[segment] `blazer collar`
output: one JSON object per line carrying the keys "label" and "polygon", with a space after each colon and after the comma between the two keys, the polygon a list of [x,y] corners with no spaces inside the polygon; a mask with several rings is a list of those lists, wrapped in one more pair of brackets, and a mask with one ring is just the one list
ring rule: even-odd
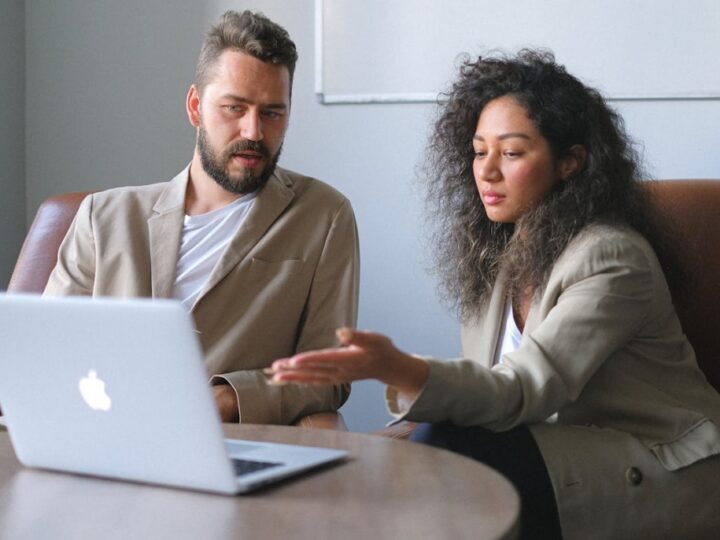
{"label": "blazer collar", "polygon": [[148,221],[151,269],[152,297],[157,298],[172,298],[178,257],[182,234],[184,216],[185,196],[189,176],[189,165],[172,179],[161,193],[153,208],[153,214]]}

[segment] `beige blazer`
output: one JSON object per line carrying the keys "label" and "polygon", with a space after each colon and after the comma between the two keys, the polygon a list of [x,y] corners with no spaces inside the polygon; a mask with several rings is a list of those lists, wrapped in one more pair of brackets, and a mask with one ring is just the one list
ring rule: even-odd
{"label": "beige blazer", "polygon": [[[297,385],[269,386],[261,370],[274,360],[300,351],[336,346],[335,328],[356,323],[359,274],[358,238],[353,212],[347,198],[320,181],[278,168],[262,191],[210,276],[192,310],[210,376],[227,380],[238,394],[240,419],[244,423],[288,424],[304,414],[338,409],[349,396],[349,386],[314,387]],[[50,277],[45,293],[52,295],[82,295],[171,298],[184,218],[184,204],[188,173],[187,168],[169,182],[139,187],[118,188],[93,194],[84,200],[59,252],[58,263]]]}
{"label": "beige blazer", "polygon": [[388,391],[388,405],[397,418],[430,422],[448,419],[460,425],[480,425],[504,431],[520,424],[529,424],[552,478],[565,538],[706,538],[720,529],[720,397],[698,369],[693,350],[681,329],[662,270],[649,244],[635,230],[607,225],[589,226],[571,242],[554,266],[546,287],[531,306],[519,348],[492,366],[499,342],[507,299],[501,276],[481,317],[462,327],[463,359],[445,361],[429,358],[430,377],[422,393],[404,414],[394,394]]}

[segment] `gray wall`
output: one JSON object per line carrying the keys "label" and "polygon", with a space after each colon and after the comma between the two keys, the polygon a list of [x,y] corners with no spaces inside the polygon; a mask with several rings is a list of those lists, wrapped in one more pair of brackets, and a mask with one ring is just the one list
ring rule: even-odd
{"label": "gray wall", "polygon": [[[184,102],[203,32],[225,9],[259,9],[285,26],[298,44],[300,56],[294,87],[292,117],[281,164],[323,179],[344,192],[353,202],[360,231],[362,261],[360,327],[387,332],[401,348],[417,353],[452,356],[458,353],[457,321],[438,304],[434,281],[425,271],[429,260],[423,243],[422,192],[415,179],[415,167],[421,154],[433,108],[428,104],[324,106],[314,96],[314,5],[312,0],[195,1],[111,0],[28,0],[26,9],[27,45],[27,160],[27,213],[31,218],[41,200],[57,192],[153,182],[172,177],[191,157],[193,133],[185,118]],[[720,177],[720,101],[650,101],[617,103],[633,136],[645,143],[645,156],[652,172],[659,177]],[[351,429],[365,432],[380,427],[387,419],[380,384],[369,382],[354,385],[353,393],[343,412]],[[4,192],[23,189],[20,179]],[[11,222],[17,227],[24,217],[16,215]],[[7,55],[0,47],[0,60]]]}
{"label": "gray wall", "polygon": [[25,89],[25,20],[23,0],[1,0],[0,7],[0,105],[0,186],[0,289],[3,289],[8,282],[24,236],[25,228]]}
{"label": "gray wall", "polygon": [[29,217],[33,215],[40,202],[49,196],[64,192],[161,181],[174,175],[191,157],[194,137],[185,119],[184,103],[187,86],[193,75],[195,60],[206,24],[201,2],[185,1],[182,9],[168,9],[173,3],[155,0],[134,0],[119,2],[108,0],[29,0],[26,7],[27,29],[27,147],[29,152],[26,167]]}

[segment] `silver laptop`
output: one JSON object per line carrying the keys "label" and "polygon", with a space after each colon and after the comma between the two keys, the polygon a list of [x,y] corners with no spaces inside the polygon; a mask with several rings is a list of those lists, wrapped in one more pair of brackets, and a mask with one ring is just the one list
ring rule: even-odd
{"label": "silver laptop", "polygon": [[280,479],[348,456],[343,450],[224,439],[192,318],[179,302],[170,300],[86,298],[44,298],[40,296],[0,294],[0,404],[18,460],[28,466],[230,494],[246,492]]}

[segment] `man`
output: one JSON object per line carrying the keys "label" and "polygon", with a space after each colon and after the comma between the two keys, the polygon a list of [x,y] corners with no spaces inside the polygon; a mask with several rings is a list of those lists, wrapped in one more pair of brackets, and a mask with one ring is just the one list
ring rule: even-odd
{"label": "man", "polygon": [[[335,328],[356,323],[359,263],[356,227],[349,200],[319,181],[276,167],[288,123],[296,50],[286,31],[262,15],[228,11],[205,37],[186,105],[189,121],[197,130],[195,151],[189,166],[169,182],[145,186],[118,188],[94,194],[85,199],[60,249],[57,263],[44,293],[51,295],[79,294],[128,297],[146,296],[178,298],[192,311],[222,421],[287,424],[308,413],[339,408],[349,395],[349,386],[320,387],[272,386],[262,372],[275,359],[298,351],[335,346]],[[158,382],[159,392],[172,387],[172,374],[168,374],[169,383]]]}

